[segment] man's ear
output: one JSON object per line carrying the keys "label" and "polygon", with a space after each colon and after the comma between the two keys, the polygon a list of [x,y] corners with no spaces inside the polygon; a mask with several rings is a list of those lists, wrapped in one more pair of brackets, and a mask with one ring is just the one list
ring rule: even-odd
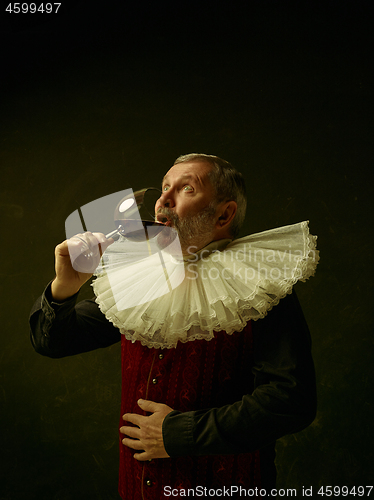
{"label": "man's ear", "polygon": [[236,213],[237,209],[237,203],[234,201],[224,202],[223,204],[219,209],[218,214],[218,218],[216,223],[216,227],[218,230],[223,229],[227,229],[231,223]]}

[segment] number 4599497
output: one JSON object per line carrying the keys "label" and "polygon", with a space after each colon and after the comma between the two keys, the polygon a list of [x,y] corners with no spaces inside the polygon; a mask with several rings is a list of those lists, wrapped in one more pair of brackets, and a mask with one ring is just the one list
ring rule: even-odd
{"label": "number 4599497", "polygon": [[369,497],[374,486],[355,486],[351,487],[345,486],[321,486],[317,492],[318,495],[330,497],[333,496],[342,496],[344,497],[349,495],[350,497],[355,496],[361,497],[365,496]]}
{"label": "number 4599497", "polygon": [[7,12],[15,14],[22,13],[24,14],[29,13],[57,13],[62,3],[41,3],[39,4],[22,2],[24,3],[9,3],[5,10]]}

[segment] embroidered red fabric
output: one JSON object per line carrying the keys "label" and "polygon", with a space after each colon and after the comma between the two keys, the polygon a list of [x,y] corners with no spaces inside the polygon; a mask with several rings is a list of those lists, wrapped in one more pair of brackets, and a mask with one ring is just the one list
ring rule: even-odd
{"label": "embroidered red fabric", "polygon": [[[241,399],[243,394],[253,391],[253,376],[251,371],[253,363],[253,345],[250,321],[242,332],[229,335],[224,332],[217,332],[214,339],[210,341],[203,340],[184,343],[179,343],[175,349],[156,350],[145,347],[138,342],[132,343],[122,336],[122,393],[121,416],[125,413],[140,413],[137,400],[141,398],[163,403],[182,412],[226,405]],[[181,489],[195,488],[199,486],[214,489],[233,486],[248,488],[260,487],[260,472],[259,451],[250,454],[207,456],[195,457],[191,456],[154,460],[150,462],[139,462],[133,458],[134,451],[122,445],[120,433],[120,457],[119,492],[123,500],[156,500],[166,498],[164,488]],[[121,417],[120,426],[124,423]]]}

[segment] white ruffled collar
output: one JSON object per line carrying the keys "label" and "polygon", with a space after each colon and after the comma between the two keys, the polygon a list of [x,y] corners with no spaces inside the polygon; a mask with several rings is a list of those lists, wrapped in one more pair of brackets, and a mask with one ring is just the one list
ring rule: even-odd
{"label": "white ruffled collar", "polygon": [[314,274],[319,258],[319,253],[316,249],[316,237],[309,234],[308,221],[250,235],[240,239],[214,241],[199,251],[179,260],[166,251],[156,252],[150,257],[145,245],[144,250],[136,243],[120,240],[109,247],[104,254],[103,265],[96,272],[97,277],[92,285],[100,308],[107,318],[131,341],[139,341],[147,347],[162,348],[174,348],[178,341],[185,342],[197,339],[212,340],[215,331],[223,330],[230,334],[243,329],[249,320],[261,319],[284,297],[289,294],[297,281],[304,281]]}
{"label": "white ruffled collar", "polygon": [[227,245],[233,241],[232,239],[223,239],[217,240],[211,242],[200,250],[197,250],[196,247],[190,247],[190,251],[189,254],[183,257],[184,262],[195,261],[200,259],[201,257],[204,258],[214,252],[219,251],[223,251],[227,246]]}

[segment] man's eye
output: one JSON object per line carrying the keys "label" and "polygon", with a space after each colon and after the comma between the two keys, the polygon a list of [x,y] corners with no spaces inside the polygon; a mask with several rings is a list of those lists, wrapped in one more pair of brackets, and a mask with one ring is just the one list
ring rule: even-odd
{"label": "man's eye", "polygon": [[185,190],[183,191],[190,191],[194,189],[189,185],[185,185],[183,189]]}
{"label": "man's eye", "polygon": [[168,186],[164,186],[163,189],[163,191],[167,191],[168,190]]}

